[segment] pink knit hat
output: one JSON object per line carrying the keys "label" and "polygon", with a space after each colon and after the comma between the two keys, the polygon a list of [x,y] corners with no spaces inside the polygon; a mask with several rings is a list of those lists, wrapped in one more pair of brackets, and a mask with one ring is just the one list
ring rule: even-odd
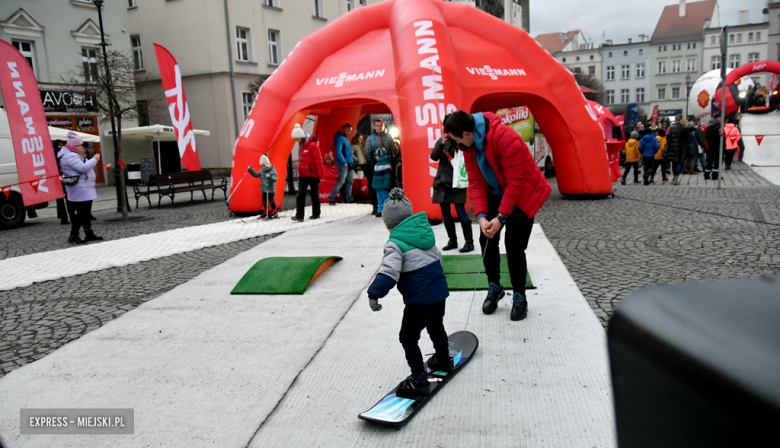
{"label": "pink knit hat", "polygon": [[75,147],[83,144],[83,143],[80,137],[73,131],[69,131],[67,135],[67,145],[71,147]]}

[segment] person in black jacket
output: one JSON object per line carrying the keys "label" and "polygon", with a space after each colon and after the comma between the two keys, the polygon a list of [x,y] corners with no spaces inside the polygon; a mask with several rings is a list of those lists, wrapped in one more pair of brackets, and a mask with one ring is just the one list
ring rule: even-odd
{"label": "person in black jacket", "polygon": [[704,133],[697,125],[693,116],[688,116],[688,127],[685,129],[688,134],[688,147],[682,173],[685,174],[697,174],[700,172],[696,168],[697,161],[699,160],[699,154],[706,145]]}
{"label": "person in black jacket", "polygon": [[674,124],[669,129],[667,136],[667,148],[665,158],[671,161],[674,176],[672,184],[679,185],[679,176],[682,170],[682,166],[685,159],[685,156],[688,145],[687,121],[683,119],[681,115],[676,115]]}
{"label": "person in black jacket", "polygon": [[705,168],[704,177],[706,180],[710,179],[717,180],[719,175],[721,134],[721,121],[722,119],[720,114],[715,114],[709,124],[706,131],[707,153],[707,160]]}
{"label": "person in black jacket", "polygon": [[470,252],[474,250],[472,226],[471,220],[465,207],[467,192],[467,188],[452,188],[453,172],[451,161],[455,156],[458,150],[455,142],[447,137],[446,132],[436,143],[430,156],[431,160],[439,162],[437,172],[434,178],[432,199],[434,204],[439,204],[442,210],[443,222],[448,235],[449,241],[441,250],[446,251],[458,248],[456,226],[451,211],[451,206],[454,205],[464,234],[465,244],[458,252]]}

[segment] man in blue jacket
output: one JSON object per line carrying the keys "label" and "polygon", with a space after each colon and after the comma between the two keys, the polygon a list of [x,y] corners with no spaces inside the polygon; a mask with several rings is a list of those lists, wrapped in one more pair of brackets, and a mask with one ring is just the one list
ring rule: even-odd
{"label": "man in blue jacket", "polygon": [[642,154],[644,169],[643,177],[645,186],[650,184],[649,178],[655,175],[655,156],[660,148],[660,144],[656,137],[648,130],[645,130],[639,144],[638,151]]}
{"label": "man in blue jacket", "polygon": [[337,132],[334,137],[334,151],[336,159],[336,166],[338,170],[338,177],[336,182],[329,197],[329,205],[336,206],[335,200],[340,188],[346,183],[345,194],[345,203],[352,203],[353,173],[352,169],[353,161],[353,153],[349,136],[352,132],[352,128],[351,124],[347,123],[342,126],[342,130]]}

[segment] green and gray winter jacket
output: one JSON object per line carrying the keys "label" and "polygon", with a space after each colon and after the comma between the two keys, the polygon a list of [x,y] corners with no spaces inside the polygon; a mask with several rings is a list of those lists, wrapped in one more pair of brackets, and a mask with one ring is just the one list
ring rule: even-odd
{"label": "green and gray winter jacket", "polygon": [[393,229],[385,246],[382,266],[368,290],[369,297],[375,299],[385,297],[396,284],[404,299],[405,304],[425,305],[439,302],[447,298],[449,293],[441,262],[441,254],[437,247],[433,231],[424,212],[420,212],[404,220]]}
{"label": "green and gray winter jacket", "polygon": [[[278,179],[278,176],[274,166],[272,165],[268,167],[262,167],[259,173],[254,171],[250,165],[248,171],[253,177],[261,179],[261,184],[260,191],[263,193],[275,193],[275,184]],[[270,173],[270,177],[266,176]]]}

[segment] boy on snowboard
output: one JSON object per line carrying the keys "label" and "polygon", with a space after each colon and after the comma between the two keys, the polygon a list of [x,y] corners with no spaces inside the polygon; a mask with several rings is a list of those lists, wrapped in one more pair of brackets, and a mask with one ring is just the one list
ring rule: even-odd
{"label": "boy on snowboard", "polygon": [[412,398],[427,395],[430,389],[424,361],[418,343],[422,330],[426,328],[435,348],[436,354],[428,360],[427,365],[431,371],[452,371],[453,362],[449,355],[447,334],[443,325],[446,300],[449,292],[441,263],[441,254],[437,247],[433,231],[424,212],[413,214],[411,204],[399,187],[390,191],[383,207],[382,220],[390,232],[390,237],[384,248],[384,255],[381,268],[368,289],[369,305],[374,312],[382,309],[377,299],[385,297],[396,284],[404,299],[405,307],[399,338],[412,374],[400,384],[396,392],[397,397]]}

